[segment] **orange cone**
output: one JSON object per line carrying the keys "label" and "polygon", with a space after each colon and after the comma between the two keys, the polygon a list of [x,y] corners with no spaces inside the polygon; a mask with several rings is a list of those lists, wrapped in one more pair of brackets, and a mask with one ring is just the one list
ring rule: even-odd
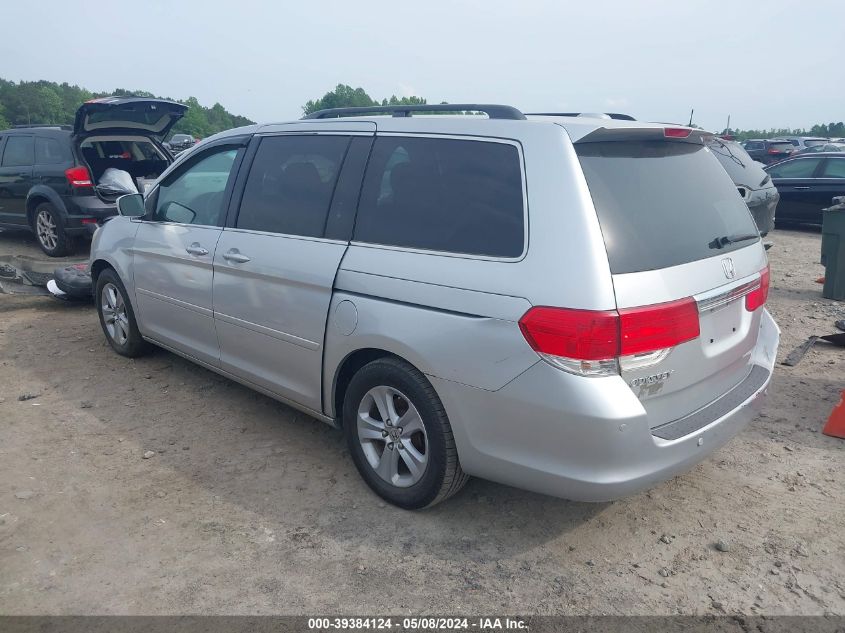
{"label": "orange cone", "polygon": [[822,431],[823,434],[833,437],[845,439],[845,391],[843,391],[840,401],[834,408],[825,426]]}

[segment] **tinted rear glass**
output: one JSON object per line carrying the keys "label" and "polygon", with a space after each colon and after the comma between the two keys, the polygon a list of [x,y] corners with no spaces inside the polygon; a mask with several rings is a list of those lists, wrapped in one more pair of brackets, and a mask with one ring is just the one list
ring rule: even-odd
{"label": "tinted rear glass", "polygon": [[807,147],[812,147],[825,144],[828,142],[825,140],[805,140],[804,145]]}
{"label": "tinted rear glass", "polygon": [[778,151],[787,151],[791,152],[794,148],[792,143],[788,141],[784,141],[782,142],[770,142],[769,147]]}
{"label": "tinted rear glass", "polygon": [[519,152],[514,145],[504,143],[430,138],[382,137],[376,139],[364,181],[355,228],[355,241],[427,250],[501,257],[518,257],[524,250],[524,215],[522,180]]}
{"label": "tinted rear glass", "polygon": [[710,149],[736,184],[744,184],[749,186],[759,182],[766,176],[762,170],[738,143],[723,140],[712,136],[706,143]]}
{"label": "tinted rear glass", "polygon": [[697,144],[654,141],[585,143],[575,145],[597,212],[608,254],[611,271],[618,274],[665,268],[703,259],[748,246],[751,241],[729,244],[721,249],[714,248],[713,241],[720,237],[757,234],[757,229],[748,209],[724,169],[707,148]]}

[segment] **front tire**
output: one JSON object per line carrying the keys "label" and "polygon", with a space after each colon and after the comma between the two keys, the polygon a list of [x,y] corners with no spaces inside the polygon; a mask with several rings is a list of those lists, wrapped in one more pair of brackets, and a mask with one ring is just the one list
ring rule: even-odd
{"label": "front tire", "polygon": [[143,355],[149,351],[149,345],[140,335],[134,313],[125,288],[114,270],[106,269],[101,272],[97,279],[95,298],[101,326],[108,342],[118,354],[128,357],[133,358]]}
{"label": "front tire", "polygon": [[36,207],[33,217],[33,227],[39,247],[50,257],[60,257],[70,254],[73,250],[74,243],[71,237],[67,235],[61,217],[53,205],[49,203],[42,203]]}
{"label": "front tire", "polygon": [[345,393],[343,412],[344,431],[353,460],[361,476],[374,492],[390,503],[406,509],[418,509],[434,505],[448,498],[460,490],[469,478],[461,469],[450,423],[443,406],[432,386],[420,371],[400,359],[387,357],[376,360],[366,365],[354,375]]}

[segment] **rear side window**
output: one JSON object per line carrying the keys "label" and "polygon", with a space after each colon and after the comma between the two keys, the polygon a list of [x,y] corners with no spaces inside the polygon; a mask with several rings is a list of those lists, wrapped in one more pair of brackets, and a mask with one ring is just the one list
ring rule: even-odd
{"label": "rear side window", "polygon": [[758,234],[757,229],[748,209],[724,169],[707,148],[699,144],[653,141],[580,143],[575,146],[596,210],[607,250],[611,271],[615,274],[661,269],[707,258],[748,246],[751,241],[729,244],[717,251],[713,241],[720,237]]}
{"label": "rear side window", "polygon": [[10,136],[7,140],[2,160],[2,166],[28,166],[33,164],[34,160],[34,145],[32,136]]}
{"label": "rear side window", "polygon": [[35,139],[35,163],[40,165],[59,164],[70,162],[71,158],[69,151],[64,144],[55,139],[39,137]]}
{"label": "rear side window", "polygon": [[745,144],[745,150],[758,150],[764,148],[764,143],[756,141],[750,141]]}
{"label": "rear side window", "polygon": [[523,253],[525,235],[522,178],[519,152],[514,145],[496,142],[410,137],[378,137],[375,142],[363,184],[356,224],[354,239],[361,242],[454,253],[501,257],[517,257]]}
{"label": "rear side window", "polygon": [[822,172],[821,177],[826,178],[840,178],[845,179],[845,159],[831,158],[827,160]]}
{"label": "rear side window", "polygon": [[320,135],[267,137],[262,139],[248,176],[236,224],[238,228],[309,237],[323,237],[325,230],[329,208],[340,168],[349,143],[349,136]]}
{"label": "rear side window", "polygon": [[811,158],[803,158],[789,161],[773,166],[767,170],[769,174],[772,178],[811,178],[822,159],[818,157]]}

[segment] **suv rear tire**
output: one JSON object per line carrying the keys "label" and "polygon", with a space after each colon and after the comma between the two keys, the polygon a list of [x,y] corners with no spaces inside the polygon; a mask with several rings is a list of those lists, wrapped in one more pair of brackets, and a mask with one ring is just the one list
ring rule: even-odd
{"label": "suv rear tire", "polygon": [[107,340],[111,346],[118,354],[132,358],[141,356],[148,352],[151,346],[144,340],[140,334],[132,307],[125,288],[114,269],[104,269],[97,278],[95,300],[100,323]]}
{"label": "suv rear tire", "polygon": [[59,257],[71,254],[74,244],[72,239],[65,231],[62,218],[53,205],[45,202],[38,205],[34,211],[32,225],[39,246],[49,257]]}
{"label": "suv rear tire", "polygon": [[359,473],[372,490],[388,502],[406,509],[418,509],[434,505],[448,498],[460,490],[469,478],[461,469],[450,423],[443,406],[433,387],[421,372],[406,362],[396,358],[381,358],[366,365],[353,376],[345,393],[343,411],[343,425],[349,449]]}

